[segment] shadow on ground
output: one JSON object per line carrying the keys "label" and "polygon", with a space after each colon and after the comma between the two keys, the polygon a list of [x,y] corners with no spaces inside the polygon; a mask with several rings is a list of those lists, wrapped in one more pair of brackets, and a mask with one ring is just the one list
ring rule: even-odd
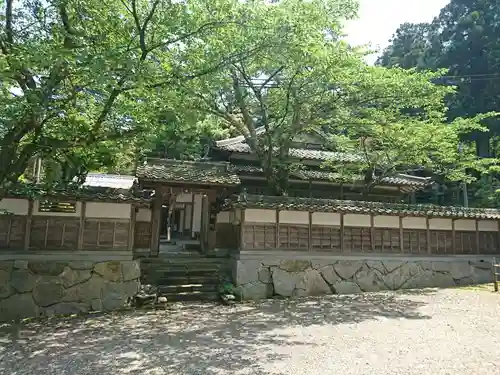
{"label": "shadow on ground", "polygon": [[[244,304],[231,307],[208,305],[185,305],[165,310],[126,312],[65,319],[58,319],[20,324],[5,325],[0,330],[0,373],[17,374],[180,374],[235,374],[240,373],[265,374],[261,363],[288,360],[282,355],[277,355],[273,348],[287,346],[312,346],[312,343],[300,341],[293,334],[293,329],[314,326],[327,326],[356,323],[372,319],[429,319],[417,311],[424,304],[414,295],[392,293],[388,294],[367,294],[348,296],[331,296],[293,300],[270,300],[255,304]],[[417,293],[434,293],[429,291]]]}

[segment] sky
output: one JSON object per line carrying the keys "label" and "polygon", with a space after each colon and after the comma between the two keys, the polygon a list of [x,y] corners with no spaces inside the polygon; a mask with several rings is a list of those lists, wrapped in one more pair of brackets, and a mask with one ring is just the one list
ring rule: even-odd
{"label": "sky", "polygon": [[[389,40],[400,24],[407,22],[414,23],[431,21],[435,16],[439,15],[440,10],[449,3],[449,0],[360,0],[359,18],[348,23],[346,28],[347,40],[353,45],[358,45],[371,44],[372,48],[377,49],[382,49],[387,46]],[[374,55],[367,58],[368,63],[374,63],[378,55]]]}

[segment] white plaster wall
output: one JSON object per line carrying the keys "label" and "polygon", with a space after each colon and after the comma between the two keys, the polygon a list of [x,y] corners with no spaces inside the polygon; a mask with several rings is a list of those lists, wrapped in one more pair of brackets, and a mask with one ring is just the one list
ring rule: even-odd
{"label": "white plaster wall", "polygon": [[478,223],[478,230],[481,231],[487,231],[494,232],[498,231],[498,221],[494,220],[480,220]]}
{"label": "white plaster wall", "polygon": [[426,218],[422,217],[404,217],[403,220],[402,225],[403,223],[403,228],[410,229],[427,229]]}
{"label": "white plaster wall", "polygon": [[145,222],[151,222],[152,214],[152,213],[150,208],[139,208],[136,214],[136,221]]}
{"label": "white plaster wall", "polygon": [[280,211],[279,214],[279,222],[285,224],[291,224],[308,225],[309,223],[309,212],[301,211]]}
{"label": "white plaster wall", "polygon": [[181,193],[183,194],[179,194],[176,198],[176,202],[181,203],[191,203],[192,201],[192,194],[190,193]]}
{"label": "white plaster wall", "polygon": [[29,201],[26,199],[21,199],[5,198],[1,200],[0,201],[0,209],[6,210],[7,211],[15,215],[28,215],[29,207]]}
{"label": "white plaster wall", "polygon": [[87,202],[86,205],[85,217],[92,218],[109,218],[130,219],[131,213],[131,204],[123,203],[113,203],[91,202]]}
{"label": "white plaster wall", "polygon": [[460,220],[455,220],[455,230],[462,231],[475,231],[476,229],[476,227],[475,220],[458,219]]}
{"label": "white plaster wall", "polygon": [[371,219],[370,215],[354,214],[345,214],[344,217],[344,226],[355,227],[371,227]]}
{"label": "white plaster wall", "polygon": [[340,226],[341,222],[341,215],[338,213],[316,212],[312,214],[312,225],[333,226]]}
{"label": "white plaster wall", "polygon": [[398,216],[378,215],[374,217],[374,227],[391,228],[399,228],[400,226],[400,219]]}
{"label": "white plaster wall", "polygon": [[195,194],[194,200],[193,215],[193,226],[192,230],[193,234],[197,232],[200,232],[201,228],[201,224],[202,204],[202,194]]}
{"label": "white plaster wall", "polygon": [[246,209],[245,212],[245,222],[266,223],[276,223],[276,211],[274,210],[260,209]]}
{"label": "white plaster wall", "polygon": [[224,212],[219,212],[217,215],[217,223],[230,223],[231,221],[231,213],[228,211],[222,211]]}
{"label": "white plaster wall", "polygon": [[[73,217],[79,217],[81,214],[81,207],[82,203],[80,202],[76,202],[75,207],[76,211],[74,213],[56,212],[39,212],[39,201],[34,201],[33,204],[33,215],[38,216],[52,216]],[[129,210],[129,218],[130,216],[130,208]]]}
{"label": "white plaster wall", "polygon": [[434,230],[452,230],[452,219],[436,218],[431,218],[429,221],[429,229]]}

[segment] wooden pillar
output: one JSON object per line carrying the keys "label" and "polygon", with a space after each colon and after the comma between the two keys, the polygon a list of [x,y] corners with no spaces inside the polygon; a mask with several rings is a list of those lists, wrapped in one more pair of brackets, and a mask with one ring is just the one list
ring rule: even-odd
{"label": "wooden pillar", "polygon": [[401,253],[403,253],[405,252],[404,243],[404,239],[403,222],[403,217],[401,216],[399,216],[399,229],[400,245],[400,249]]}
{"label": "wooden pillar", "polygon": [[370,236],[371,248],[372,252],[375,252],[375,231],[374,220],[374,216],[372,213],[370,216]]}
{"label": "wooden pillar", "polygon": [[160,189],[156,189],[155,196],[152,203],[152,219],[151,223],[152,227],[151,234],[151,238],[150,257],[158,257],[159,253],[160,238],[161,226],[161,219],[163,198]]}
{"label": "wooden pillar", "polygon": [[190,224],[191,238],[195,238],[194,225],[193,227],[194,221],[195,203],[195,195],[192,191],[191,194],[191,213]]}
{"label": "wooden pillar", "polygon": [[456,240],[455,227],[455,223],[456,219],[452,219],[452,254],[456,254]]}
{"label": "wooden pillar", "polygon": [[309,212],[308,225],[308,250],[311,252],[313,250],[312,241],[312,217],[313,213],[311,212]]}
{"label": "wooden pillar", "polygon": [[80,222],[79,223],[78,243],[77,248],[79,250],[83,249],[84,241],[85,222],[86,210],[86,202],[81,202]]}
{"label": "wooden pillar", "polygon": [[245,248],[244,236],[245,228],[244,230],[245,218],[245,209],[241,209],[240,214],[240,235],[239,233],[240,239],[240,250],[244,250]]}
{"label": "wooden pillar", "polygon": [[431,241],[430,228],[429,217],[426,217],[426,232],[427,246],[427,250],[428,254],[430,254],[432,253],[431,246]]}
{"label": "wooden pillar", "polygon": [[208,195],[204,194],[202,197],[201,212],[201,230],[200,243],[202,251],[206,252],[209,248],[209,213],[210,208]]}
{"label": "wooden pillar", "polygon": [[476,219],[475,222],[475,231],[476,249],[476,253],[478,253],[478,255],[481,251],[480,250],[480,243],[479,220]]}
{"label": "wooden pillar", "polygon": [[131,204],[131,208],[130,221],[128,237],[128,249],[132,251],[133,251],[134,247],[135,224],[136,222],[136,206],[133,204]]}
{"label": "wooden pillar", "polygon": [[275,237],[275,249],[279,249],[280,245],[279,236],[280,231],[279,228],[279,221],[280,211],[278,210],[276,210],[276,215],[275,222],[276,220]]}
{"label": "wooden pillar", "polygon": [[344,213],[340,213],[340,251],[343,252],[344,252]]}
{"label": "wooden pillar", "polygon": [[32,221],[33,211],[34,201],[30,199],[28,202],[29,206],[28,207],[28,214],[26,218],[25,234],[24,239],[24,250],[29,250],[30,240]]}

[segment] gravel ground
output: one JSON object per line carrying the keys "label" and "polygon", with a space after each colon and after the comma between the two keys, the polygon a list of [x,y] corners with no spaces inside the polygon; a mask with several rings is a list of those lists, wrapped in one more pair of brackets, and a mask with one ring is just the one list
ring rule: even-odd
{"label": "gravel ground", "polygon": [[132,312],[1,326],[0,331],[0,374],[18,375],[67,374],[117,375],[126,374],[174,374],[178,375],[197,374],[209,375],[232,374],[362,375],[366,374],[429,375],[500,374],[500,295],[487,291],[455,289],[438,291],[434,290],[301,299],[296,301],[272,301],[228,307],[209,305],[183,305],[164,310]]}

